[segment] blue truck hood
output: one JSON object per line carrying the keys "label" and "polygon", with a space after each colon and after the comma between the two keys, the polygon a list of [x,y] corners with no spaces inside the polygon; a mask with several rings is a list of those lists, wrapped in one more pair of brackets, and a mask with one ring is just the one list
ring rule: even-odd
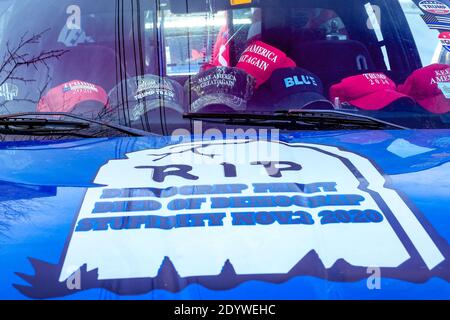
{"label": "blue truck hood", "polygon": [[155,137],[96,139],[70,141],[5,143],[0,146],[0,299],[401,299],[450,299],[450,130],[419,130],[415,131],[367,131],[311,133],[299,132],[280,136],[276,142],[258,139],[199,142]]}

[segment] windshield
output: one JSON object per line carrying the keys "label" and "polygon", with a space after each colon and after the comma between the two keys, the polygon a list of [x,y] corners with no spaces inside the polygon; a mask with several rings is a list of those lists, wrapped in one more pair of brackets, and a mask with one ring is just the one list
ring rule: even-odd
{"label": "windshield", "polygon": [[[275,115],[294,110],[323,110],[344,112],[373,118],[410,128],[433,129],[450,127],[450,1],[384,0],[301,0],[157,0],[0,0],[0,116],[22,113],[67,113],[161,135],[168,135],[181,128],[191,131],[193,126],[192,114],[202,113],[205,125],[218,126],[207,121],[205,114],[246,114],[250,120],[245,122],[246,127],[252,127],[251,114]],[[223,123],[222,129],[233,125]]]}

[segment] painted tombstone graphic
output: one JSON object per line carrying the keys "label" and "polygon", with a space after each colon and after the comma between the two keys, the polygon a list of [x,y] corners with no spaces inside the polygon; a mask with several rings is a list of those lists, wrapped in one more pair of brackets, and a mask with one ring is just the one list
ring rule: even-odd
{"label": "painted tombstone graphic", "polygon": [[[292,145],[258,141],[197,143],[167,147],[160,150],[148,150],[128,154],[126,159],[111,161],[101,168],[95,180],[100,187],[88,190],[81,208],[65,257],[60,276],[62,282],[86,263],[87,270],[98,269],[98,280],[145,278],[156,277],[165,258],[169,258],[181,278],[219,275],[228,260],[237,275],[286,274],[310,252],[314,251],[326,269],[332,268],[341,259],[351,266],[364,267],[398,268],[410,259],[422,259],[428,269],[433,269],[444,260],[444,256],[411,210],[394,190],[385,187],[386,181],[369,160],[333,147],[301,144]],[[257,152],[262,148],[275,151],[271,157],[263,157]]]}

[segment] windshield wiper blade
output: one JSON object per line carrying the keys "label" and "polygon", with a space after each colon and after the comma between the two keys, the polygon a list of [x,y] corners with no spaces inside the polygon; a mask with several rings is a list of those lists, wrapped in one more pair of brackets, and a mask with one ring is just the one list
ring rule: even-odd
{"label": "windshield wiper blade", "polygon": [[0,118],[0,126],[1,126],[7,129],[10,128],[22,128],[26,129],[45,128],[51,127],[60,128],[69,130],[70,129],[85,129],[91,127],[88,123],[73,121],[56,120],[46,119],[22,118]]}
{"label": "windshield wiper blade", "polygon": [[[25,118],[2,118],[0,120],[0,133],[7,135],[34,135],[38,136],[45,135],[71,135],[78,131],[91,127],[88,123],[76,121],[71,121],[47,119]],[[84,137],[89,135],[80,135]]]}
{"label": "windshield wiper blade", "polygon": [[[90,128],[89,123],[107,127],[128,135],[136,137],[145,136],[154,136],[152,133],[115,124],[105,122],[98,120],[90,119],[82,116],[61,112],[29,112],[25,113],[19,113],[0,116],[0,126],[2,121],[10,121],[14,119],[17,123],[21,123],[22,119],[32,121],[37,121],[35,127],[39,126],[39,124],[46,125],[48,128],[57,123],[62,127],[72,124],[74,127],[67,131],[59,129],[57,130],[40,130],[26,130],[25,134],[30,133],[34,135],[71,134],[75,136],[74,131]],[[23,118],[26,117],[31,117],[33,116],[56,117],[54,116],[73,118],[71,119],[82,120],[79,122],[75,121],[55,120],[46,118],[42,119],[37,119]],[[82,136],[88,136],[87,134]],[[13,133],[16,134],[17,131]]]}
{"label": "windshield wiper blade", "polygon": [[184,117],[191,120],[203,120],[209,122],[233,125],[256,126],[271,126],[281,129],[296,130],[303,129],[316,130],[321,129],[325,130],[334,129],[372,129],[376,130],[397,129],[406,130],[408,128],[381,120],[365,116],[339,111],[329,110],[289,110],[285,111],[279,111],[271,114],[263,113],[247,113],[241,114],[237,113],[229,114],[203,113],[193,113],[185,114]]}

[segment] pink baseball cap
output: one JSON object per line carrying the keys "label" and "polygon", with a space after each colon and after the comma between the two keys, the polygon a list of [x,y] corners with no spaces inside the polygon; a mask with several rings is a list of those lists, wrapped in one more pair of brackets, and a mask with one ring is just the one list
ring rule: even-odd
{"label": "pink baseball cap", "polygon": [[257,88],[269,80],[273,72],[278,69],[296,67],[296,63],[291,59],[287,57],[285,53],[280,50],[261,41],[254,41],[243,52],[236,67],[248,73],[256,79],[256,88]]}
{"label": "pink baseball cap", "polygon": [[428,111],[437,114],[442,114],[450,112],[450,66],[443,64],[434,64],[417,70],[410,75],[404,84],[399,86],[398,90],[403,93],[409,95],[415,99],[418,104]]}
{"label": "pink baseball cap", "polygon": [[77,80],[73,80],[53,88],[49,90],[45,96],[39,101],[37,109],[38,112],[63,112],[70,113],[81,104],[90,102],[94,102],[100,108],[108,106],[108,96],[105,90],[99,86],[91,83]]}
{"label": "pink baseball cap", "polygon": [[397,91],[395,82],[382,73],[366,73],[359,75],[353,76],[343,79],[339,84],[333,85],[330,89],[330,97],[333,102],[337,99],[342,103],[348,103],[361,109],[374,111],[382,109],[388,106],[392,103],[401,99],[407,99],[413,102],[412,98]]}

